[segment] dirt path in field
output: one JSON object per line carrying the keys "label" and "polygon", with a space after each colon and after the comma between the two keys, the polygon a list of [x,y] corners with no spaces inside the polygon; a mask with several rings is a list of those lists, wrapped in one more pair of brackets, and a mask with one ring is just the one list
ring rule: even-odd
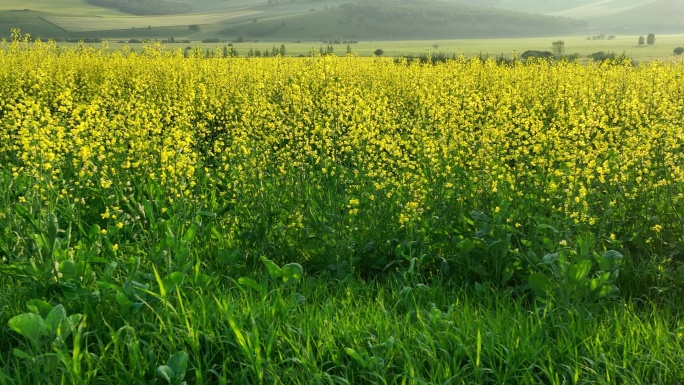
{"label": "dirt path in field", "polygon": [[609,4],[614,2],[617,0],[604,0],[591,4],[555,12],[549,13],[547,15],[568,17],[587,20],[589,19],[616,14],[635,8],[643,6],[658,1],[656,0],[644,0],[628,6],[617,7],[613,7]]}

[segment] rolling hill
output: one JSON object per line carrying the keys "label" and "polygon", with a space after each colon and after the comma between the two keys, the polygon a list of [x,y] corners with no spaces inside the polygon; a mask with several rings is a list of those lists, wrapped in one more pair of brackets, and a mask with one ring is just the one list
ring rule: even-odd
{"label": "rolling hill", "polygon": [[[123,13],[124,8],[99,7],[86,0],[61,0],[58,7],[51,1],[28,0],[18,10],[15,2],[0,0],[0,36],[8,36],[10,28],[17,27],[26,32],[46,38],[82,38],[86,37],[109,38],[148,38],[173,36],[177,38],[199,40],[209,37],[232,39],[239,37],[266,40],[314,40],[343,38],[347,40],[385,40],[549,36],[573,33],[586,27],[586,22],[564,17],[536,15],[489,7],[469,5],[445,0],[260,0],[208,0],[184,1],[192,7],[192,12],[180,15],[150,16],[135,16]],[[177,5],[180,0],[168,2]],[[164,0],[155,0],[156,4]]]}
{"label": "rolling hill", "polygon": [[546,36],[572,33],[585,26],[582,22],[566,18],[543,16],[500,10],[492,8],[461,5],[441,1],[385,2],[368,1],[341,5],[337,7],[286,17],[276,17],[245,24],[230,26],[220,32],[226,35],[239,35],[255,38],[314,39],[331,39],[339,37],[357,40],[384,40],[469,38],[535,36]]}
{"label": "rolling hill", "polygon": [[459,4],[476,4],[492,6],[501,9],[565,17],[587,21],[589,26],[593,29],[622,33],[684,33],[684,1],[680,0],[450,0]]}

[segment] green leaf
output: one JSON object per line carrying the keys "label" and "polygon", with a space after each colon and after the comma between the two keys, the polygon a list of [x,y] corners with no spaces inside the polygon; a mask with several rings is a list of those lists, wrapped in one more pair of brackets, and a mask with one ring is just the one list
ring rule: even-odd
{"label": "green leaf", "polygon": [[261,256],[260,260],[261,259],[267,268],[269,273],[269,276],[273,279],[281,278],[283,275],[283,273],[280,267],[278,267],[275,263],[268,259],[264,256]]}
{"label": "green leaf", "polygon": [[241,277],[237,280],[240,285],[248,287],[253,289],[262,294],[263,290],[263,289],[262,285],[258,284],[255,280],[248,277]]}
{"label": "green leaf", "polygon": [[569,278],[575,282],[579,282],[583,280],[589,273],[591,269],[592,265],[591,261],[585,260],[571,266],[569,270]]}
{"label": "green leaf", "polygon": [[469,269],[479,275],[480,277],[485,279],[488,278],[489,274],[488,273],[484,267],[480,265],[475,265],[477,266],[470,266]]}
{"label": "green leaf", "polygon": [[555,288],[554,284],[550,281],[548,277],[538,273],[532,273],[528,279],[528,283],[531,289],[532,289],[536,296],[543,297],[548,297],[552,293]]}
{"label": "green leaf", "polygon": [[475,246],[472,240],[468,238],[466,238],[459,242],[456,246],[457,248],[465,254],[467,254],[474,250]]}
{"label": "green leaf", "polygon": [[608,250],[599,258],[597,258],[598,263],[601,270],[606,271],[613,269],[621,263],[624,256],[618,252],[614,250]]}
{"label": "green leaf", "polygon": [[176,375],[175,374],[171,368],[165,365],[162,365],[157,368],[157,373],[160,378],[167,381],[167,383],[171,384],[175,382]]}
{"label": "green leaf", "polygon": [[474,210],[470,212],[471,219],[472,217],[476,223],[481,224],[483,224],[491,222],[491,218],[485,214],[479,211]]}
{"label": "green leaf", "polygon": [[558,230],[554,227],[550,225],[546,224],[539,224],[536,226],[538,230],[547,230],[545,229],[551,230],[555,233],[558,233]]}
{"label": "green leaf", "polygon": [[282,268],[283,282],[287,283],[289,281],[298,281],[302,278],[303,274],[303,269],[301,265],[297,263],[290,263],[283,266]]}
{"label": "green leaf", "polygon": [[117,292],[115,296],[115,299],[119,305],[122,309],[122,310],[127,311],[130,309],[133,304],[131,300],[125,294],[121,292]]}
{"label": "green leaf", "polygon": [[156,220],[155,218],[153,209],[149,201],[143,199],[142,204],[145,215],[148,219],[151,226],[151,227],[155,227],[156,225]]}
{"label": "green leaf", "polygon": [[16,348],[14,350],[13,348],[13,353],[16,357],[24,359],[30,359],[33,357],[28,353]]}
{"label": "green leaf", "polygon": [[62,261],[59,265],[59,271],[64,277],[72,279],[76,279],[77,271],[75,262],[70,260],[64,260],[66,261]]}
{"label": "green leaf", "polygon": [[613,261],[618,261],[624,258],[622,254],[615,250],[607,250],[602,256],[602,258]]}
{"label": "green leaf", "polygon": [[545,264],[550,264],[554,262],[559,259],[559,254],[557,253],[554,253],[550,254],[546,254],[542,259],[542,263]]}
{"label": "green leaf", "polygon": [[45,324],[49,327],[49,329],[53,334],[56,333],[59,327],[60,323],[66,319],[66,311],[63,306],[64,305],[59,304],[52,309],[48,315],[45,320]]}
{"label": "green leaf", "polygon": [[365,369],[368,365],[365,359],[358,353],[353,349],[349,348],[345,348],[345,352],[351,357],[355,360]]}
{"label": "green leaf", "polygon": [[187,244],[191,242],[194,238],[197,232],[198,228],[197,223],[193,222],[190,226],[185,232],[181,238],[181,242]]}
{"label": "green leaf", "polygon": [[306,239],[300,244],[300,245],[302,249],[303,250],[307,252],[315,252],[319,251],[321,247],[320,246],[323,241],[320,237],[310,237]]}
{"label": "green leaf", "polygon": [[167,366],[171,368],[176,375],[182,379],[186,370],[188,359],[188,354],[184,351],[179,351],[174,353],[167,362]]}
{"label": "green leaf", "polygon": [[92,243],[93,242],[96,241],[99,237],[101,233],[101,230],[99,226],[100,225],[94,224],[89,228],[88,233],[88,237]]}
{"label": "green leaf", "polygon": [[49,327],[41,316],[31,313],[25,313],[14,317],[9,320],[8,324],[11,329],[28,339],[35,345],[39,345],[42,338],[50,336],[51,332]]}
{"label": "green leaf", "polygon": [[39,315],[43,318],[47,317],[50,312],[53,308],[52,305],[42,300],[34,299],[27,302],[27,307],[31,313]]}
{"label": "green leaf", "polygon": [[163,279],[163,285],[166,291],[169,292],[173,291],[176,287],[181,286],[183,282],[185,277],[183,273],[179,272],[173,272]]}
{"label": "green leaf", "polygon": [[82,314],[72,314],[65,319],[59,326],[57,333],[64,339],[68,337],[76,328],[82,318]]}

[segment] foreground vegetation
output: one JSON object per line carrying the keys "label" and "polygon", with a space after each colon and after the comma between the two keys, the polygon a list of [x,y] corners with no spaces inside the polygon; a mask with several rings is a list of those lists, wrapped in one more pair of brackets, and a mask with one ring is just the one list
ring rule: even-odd
{"label": "foreground vegetation", "polygon": [[682,380],[684,327],[681,314],[684,190],[682,63],[653,63],[636,67],[619,63],[590,64],[538,61],[499,66],[492,61],[459,59],[435,66],[337,57],[246,59],[184,58],[182,53],[148,45],[142,54],[80,48],[64,51],[51,44],[21,42],[19,37],[0,51],[0,384],[55,383],[401,383],[675,383]]}

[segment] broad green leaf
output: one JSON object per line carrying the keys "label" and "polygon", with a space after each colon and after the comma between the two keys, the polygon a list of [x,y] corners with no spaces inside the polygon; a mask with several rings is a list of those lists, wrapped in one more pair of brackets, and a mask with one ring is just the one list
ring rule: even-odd
{"label": "broad green leaf", "polygon": [[59,265],[59,271],[63,276],[67,278],[76,279],[76,275],[77,271],[75,262],[70,260],[64,260],[66,261],[62,261]]}
{"label": "broad green leaf", "polygon": [[13,352],[14,356],[24,359],[30,359],[33,357],[28,353],[16,348],[12,350],[14,351]]}
{"label": "broad green leaf", "polygon": [[248,277],[241,277],[237,280],[240,285],[248,287],[253,289],[262,294],[263,290],[263,289],[262,285],[258,284],[255,280]]}
{"label": "broad green leaf", "polygon": [[482,224],[491,222],[491,218],[485,214],[479,211],[474,210],[470,212],[471,219],[472,217],[478,224]]}
{"label": "broad green leaf", "polygon": [[301,248],[305,251],[310,252],[315,252],[319,250],[320,250],[320,246],[323,240],[319,237],[309,237],[300,244]]}
{"label": "broad green leaf", "polygon": [[153,209],[149,201],[143,199],[142,203],[143,209],[145,214],[148,219],[151,226],[154,227],[156,226],[156,220],[155,218]]}
{"label": "broad green leaf", "polygon": [[167,292],[173,291],[176,287],[181,286],[183,282],[185,277],[183,273],[179,272],[173,272],[163,279],[163,285]]}
{"label": "broad green leaf", "polygon": [[590,280],[589,285],[590,290],[594,291],[595,290],[601,287],[609,281],[610,277],[610,272],[605,272],[599,276]]}
{"label": "broad green leaf", "polygon": [[49,327],[41,316],[31,313],[25,313],[14,317],[9,320],[8,324],[11,329],[28,339],[34,344],[36,345],[40,344],[42,338],[50,336],[51,332]]}
{"label": "broad green leaf", "polygon": [[490,275],[488,273],[483,266],[479,265],[475,266],[473,266],[469,267],[469,269],[477,274],[482,278],[486,278]]}
{"label": "broad green leaf", "polygon": [[94,224],[89,228],[88,234],[88,238],[93,242],[98,239],[101,233],[101,230],[99,226],[100,225]]}
{"label": "broad green leaf", "polygon": [[470,253],[473,249],[474,250],[475,246],[472,240],[468,238],[461,240],[456,246],[459,250],[466,254]]}
{"label": "broad green leaf", "polygon": [[555,233],[558,233],[558,230],[554,227],[550,225],[546,224],[540,224],[536,226],[538,230],[547,230],[545,229],[551,230]]}
{"label": "broad green leaf", "polygon": [[269,273],[269,276],[273,279],[281,278],[283,275],[283,273],[280,267],[278,267],[275,263],[268,259],[264,256],[260,258],[267,268]]}
{"label": "broad green leaf", "polygon": [[618,261],[624,258],[622,254],[615,250],[607,250],[602,256],[602,258],[613,261]]}
{"label": "broad green leaf", "polygon": [[193,222],[190,226],[185,232],[181,238],[181,241],[187,244],[191,242],[194,238],[197,232],[198,228],[197,223]]}
{"label": "broad green leaf", "polygon": [[624,256],[620,253],[614,250],[607,250],[598,260],[600,269],[605,271],[610,270],[615,270],[621,263]]}
{"label": "broad green leaf", "polygon": [[303,274],[303,269],[301,265],[297,263],[290,263],[283,266],[282,268],[283,282],[287,283],[289,281],[298,281],[302,278]]}
{"label": "broad green leaf", "polygon": [[179,351],[174,353],[167,362],[167,366],[171,368],[176,375],[182,377],[186,370],[188,359],[188,354],[184,351]]}
{"label": "broad green leaf", "polygon": [[549,264],[554,262],[558,259],[559,255],[558,253],[554,253],[550,254],[546,254],[542,259],[542,263],[545,264]]}
{"label": "broad green leaf", "polygon": [[598,298],[604,298],[608,296],[613,290],[613,288],[609,285],[604,285],[594,291],[594,295]]}
{"label": "broad green leaf", "polygon": [[53,308],[45,319],[45,323],[49,328],[52,333],[56,333],[59,327],[60,323],[66,319],[66,311],[63,306],[64,305],[59,304]]}
{"label": "broad green leaf", "polygon": [[82,314],[73,314],[69,316],[59,325],[58,334],[64,339],[68,337],[76,328],[79,323],[83,317]]}
{"label": "broad green leaf", "polygon": [[528,279],[528,283],[530,287],[537,296],[542,297],[546,297],[550,295],[553,291],[555,287],[553,283],[549,279],[549,278],[541,274],[537,273],[532,273]]}
{"label": "broad green leaf", "polygon": [[592,265],[591,261],[585,260],[577,263],[571,266],[569,270],[569,278],[575,282],[579,282],[585,278],[589,273],[591,269]]}
{"label": "broad green leaf", "polygon": [[27,302],[27,307],[31,313],[39,315],[43,318],[47,317],[50,312],[53,308],[52,305],[42,300],[34,299]]}
{"label": "broad green leaf", "polygon": [[125,294],[121,292],[117,292],[115,296],[115,299],[119,305],[124,311],[128,311],[131,307],[133,303],[132,302]]}
{"label": "broad green leaf", "polygon": [[157,368],[157,373],[160,378],[167,381],[167,383],[172,384],[175,382],[176,375],[175,374],[171,368],[165,365],[162,365]]}

